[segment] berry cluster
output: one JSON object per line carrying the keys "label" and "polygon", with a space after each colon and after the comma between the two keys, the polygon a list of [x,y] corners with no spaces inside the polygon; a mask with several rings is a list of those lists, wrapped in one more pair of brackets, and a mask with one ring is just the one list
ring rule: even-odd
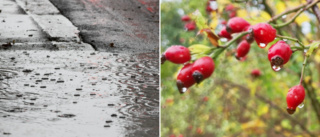
{"label": "berry cluster", "polygon": [[215,66],[212,58],[207,56],[198,59],[192,63],[189,62],[191,58],[190,52],[188,48],[181,46],[174,45],[174,46],[169,47],[163,54],[161,58],[161,62],[162,64],[167,60],[173,63],[178,64],[184,64],[184,65],[180,70],[177,77],[177,86],[180,93],[184,93],[187,89],[196,83],[199,83],[205,79],[211,76],[211,75],[214,71]]}
{"label": "berry cluster", "polygon": [[[241,61],[245,59],[250,50],[252,41],[255,41],[260,48],[265,48],[269,43],[274,41],[276,36],[277,31],[270,24],[266,23],[260,23],[252,25],[244,19],[236,16],[236,8],[232,4],[225,6],[225,11],[227,12],[230,19],[226,22],[225,20],[220,23],[224,25],[222,29],[217,35],[221,38],[225,38],[230,42],[233,38],[235,33],[245,32],[243,37],[238,40],[240,40],[236,49],[235,56],[237,59]],[[214,60],[209,56],[205,56],[194,61],[195,62],[190,62],[191,57],[189,49],[183,46],[171,46],[164,52],[161,59],[162,63],[167,60],[173,63],[178,64],[185,64],[180,70],[177,77],[177,86],[180,93],[184,93],[187,89],[196,83],[199,83],[205,79],[211,76],[215,68]],[[279,40],[268,49],[268,59],[270,63],[271,67],[274,71],[279,71],[289,60],[291,56],[292,52],[291,48],[285,41]],[[289,114],[293,114],[295,111],[297,106],[303,102],[305,94],[304,89],[300,82],[299,85],[292,87],[289,91],[287,95],[287,110]],[[186,22],[185,27],[187,31],[195,30],[196,26],[195,22],[191,20],[190,16],[185,15],[180,19],[184,22]],[[207,12],[211,12],[216,11],[216,0],[208,0],[206,8]],[[260,70],[256,69],[251,71],[251,75],[255,78],[259,77],[261,74]]]}
{"label": "berry cluster", "polygon": [[196,29],[196,25],[194,21],[192,21],[190,17],[187,15],[185,15],[181,17],[181,21],[186,22],[184,28],[185,26],[185,30],[190,31],[192,31]]}

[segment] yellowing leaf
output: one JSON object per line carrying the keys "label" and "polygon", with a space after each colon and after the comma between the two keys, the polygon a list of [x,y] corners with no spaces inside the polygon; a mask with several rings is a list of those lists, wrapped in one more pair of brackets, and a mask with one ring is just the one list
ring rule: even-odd
{"label": "yellowing leaf", "polygon": [[237,13],[238,17],[244,18],[247,17],[248,14],[246,10],[244,9],[240,9],[236,11],[238,12]]}
{"label": "yellowing leaf", "polygon": [[208,28],[207,22],[206,18],[202,16],[201,12],[198,10],[197,10],[191,14],[191,18],[196,22],[196,25],[199,29]]}
{"label": "yellowing leaf", "polygon": [[310,56],[313,52],[313,51],[319,47],[320,45],[320,41],[313,41],[315,42],[311,43],[308,51],[306,54],[306,56]]}
{"label": "yellowing leaf", "polygon": [[262,105],[264,106],[260,105],[258,109],[258,116],[260,116],[264,114],[268,113],[269,109],[269,106],[267,105]]}
{"label": "yellowing leaf", "polygon": [[312,79],[311,78],[310,76],[306,76],[304,79],[305,82],[308,83],[310,83],[308,82]]}
{"label": "yellowing leaf", "polygon": [[300,26],[301,26],[303,22],[310,22],[310,20],[309,16],[304,13],[302,13],[302,14],[298,16],[295,20],[296,23]]}
{"label": "yellowing leaf", "polygon": [[315,55],[314,58],[314,60],[318,63],[320,63],[320,50],[318,50]]}
{"label": "yellowing leaf", "polygon": [[206,28],[202,29],[198,32],[198,34],[196,35],[203,34],[201,33],[206,32],[208,38],[211,44],[215,46],[218,46],[218,42],[219,38],[216,34],[212,33],[214,32],[210,30],[212,29]]}
{"label": "yellowing leaf", "polygon": [[261,128],[266,127],[265,123],[262,121],[258,119],[252,121],[250,121],[246,123],[241,124],[241,128],[244,130],[254,128]]}
{"label": "yellowing leaf", "polygon": [[284,128],[289,129],[293,128],[292,127],[289,120],[282,120],[281,122],[281,126]]}
{"label": "yellowing leaf", "polygon": [[277,12],[275,13],[279,14],[286,10],[286,7],[284,2],[278,1],[276,4],[276,6]]}
{"label": "yellowing leaf", "polygon": [[211,28],[215,29],[219,23],[218,19],[213,19],[210,23],[209,27],[210,25],[210,29]]}
{"label": "yellowing leaf", "polygon": [[195,44],[188,47],[189,51],[190,49],[191,54],[200,54],[210,49],[211,48],[205,45],[199,44]]}
{"label": "yellowing leaf", "polygon": [[263,19],[267,20],[266,21],[271,19],[271,17],[267,12],[263,11],[261,11],[260,15]]}

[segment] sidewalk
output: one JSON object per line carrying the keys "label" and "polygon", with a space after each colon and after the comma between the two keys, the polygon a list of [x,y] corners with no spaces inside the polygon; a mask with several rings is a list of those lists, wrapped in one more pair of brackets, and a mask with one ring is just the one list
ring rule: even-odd
{"label": "sidewalk", "polygon": [[[8,48],[15,50],[19,49],[26,50],[31,49],[35,50],[40,49],[70,50],[81,50],[92,51],[94,50],[91,45],[82,42],[79,37],[79,32],[78,28],[73,25],[68,19],[61,15],[59,11],[47,0],[18,0],[14,1],[10,0],[0,0],[0,31],[0,49]],[[12,47],[11,45],[7,43],[11,43]]]}

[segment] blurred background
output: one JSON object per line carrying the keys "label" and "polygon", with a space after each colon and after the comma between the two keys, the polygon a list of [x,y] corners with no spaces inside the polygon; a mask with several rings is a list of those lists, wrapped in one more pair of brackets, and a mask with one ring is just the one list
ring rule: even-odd
{"label": "blurred background", "polygon": [[[246,57],[240,61],[235,58],[234,54],[237,43],[235,43],[221,54],[215,61],[215,70],[212,76],[201,83],[193,86],[184,94],[180,94],[176,86],[176,77],[179,70],[183,65],[174,64],[168,61],[161,65],[161,136],[166,137],[180,137],[197,136],[201,137],[240,136],[271,136],[275,137],[286,136],[320,136],[320,92],[319,88],[320,68],[320,50],[316,50],[314,54],[309,58],[307,65],[303,83],[306,93],[304,104],[299,107],[293,115],[289,115],[286,110],[287,106],[286,97],[289,88],[299,84],[300,74],[303,62],[303,53],[300,51],[293,53],[289,62],[278,72],[273,71],[267,57],[269,47],[280,39],[277,39],[263,49],[259,48],[255,42],[252,43],[250,51]],[[274,16],[288,9],[298,6],[306,1],[300,0],[218,0],[211,6],[207,0],[161,0],[161,47],[162,53],[169,47],[173,45],[182,45],[188,47],[197,44],[205,45],[209,47],[213,46],[206,37],[205,35],[196,35],[199,30],[196,26],[194,30],[186,30],[185,25],[191,22],[185,22],[181,21],[181,17],[185,15],[190,15],[197,10],[206,18],[208,26],[213,28],[216,35],[220,31],[226,22],[232,17],[242,17],[252,25],[262,22],[267,22]],[[311,9],[303,12],[294,22],[287,26],[277,30],[277,34],[296,38],[301,41],[304,45],[308,45],[315,40],[320,40],[320,25]],[[282,17],[274,23],[282,23],[291,19],[296,13],[292,13]],[[289,45],[297,46],[298,44],[291,41],[286,41]],[[225,40],[221,39],[220,44],[225,43]],[[257,71],[261,74],[256,76]]]}

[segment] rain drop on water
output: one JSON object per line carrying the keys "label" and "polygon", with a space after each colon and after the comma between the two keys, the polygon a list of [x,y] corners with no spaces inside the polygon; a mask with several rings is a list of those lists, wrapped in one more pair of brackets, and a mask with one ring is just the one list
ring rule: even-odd
{"label": "rain drop on water", "polygon": [[280,71],[281,69],[281,67],[279,66],[273,65],[272,68],[274,71]]}
{"label": "rain drop on water", "polygon": [[266,44],[264,43],[259,43],[259,47],[261,48],[265,48],[266,46]]}
{"label": "rain drop on water", "polygon": [[304,107],[304,103],[302,103],[298,105],[299,108],[303,108]]}

